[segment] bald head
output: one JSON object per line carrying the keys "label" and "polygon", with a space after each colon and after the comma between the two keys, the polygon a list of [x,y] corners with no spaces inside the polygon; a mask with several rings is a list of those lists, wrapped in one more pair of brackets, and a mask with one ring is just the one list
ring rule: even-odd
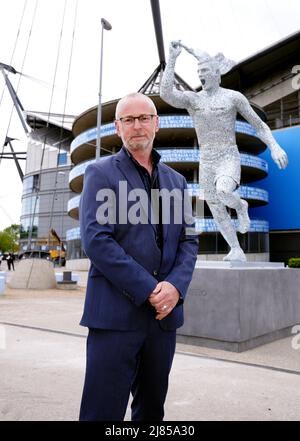
{"label": "bald head", "polygon": [[[155,135],[159,127],[159,122],[157,114],[157,111],[153,102],[149,97],[140,93],[133,93],[122,98],[118,103],[116,109],[116,117],[115,124],[117,135],[122,139],[124,146],[132,152],[141,151],[146,151],[150,152],[152,148]],[[145,121],[139,118],[143,116],[150,116],[150,118]],[[124,122],[125,119],[130,120],[129,124]]]}
{"label": "bald head", "polygon": [[131,94],[125,96],[125,97],[121,98],[117,104],[115,114],[115,118],[116,120],[125,115],[122,114],[122,113],[129,103],[134,104],[135,101],[137,104],[144,103],[149,105],[149,113],[157,115],[157,111],[155,106],[152,100],[147,96],[141,93],[131,93]]}

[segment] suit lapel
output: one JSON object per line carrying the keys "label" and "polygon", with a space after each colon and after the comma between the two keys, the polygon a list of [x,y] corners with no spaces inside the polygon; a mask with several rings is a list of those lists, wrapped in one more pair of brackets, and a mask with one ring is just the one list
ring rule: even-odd
{"label": "suit lapel", "polygon": [[[160,185],[160,189],[166,189],[170,191],[172,190],[172,185],[169,174],[167,168],[165,168],[164,164],[159,163],[158,166],[159,181]],[[166,241],[169,230],[169,226],[168,224],[163,222],[163,236],[164,242]]]}
{"label": "suit lapel", "polygon": [[144,185],[138,171],[126,153],[122,148],[116,155],[117,165],[123,175],[131,188],[133,192],[136,196],[136,200],[140,202],[141,206],[148,218],[148,221],[152,226],[155,231],[155,226],[151,224],[151,207],[150,202],[147,197],[147,201],[143,198],[139,198],[139,196],[135,189],[144,189]]}
{"label": "suit lapel", "polygon": [[[126,153],[122,148],[116,155],[117,165],[123,175],[130,186],[134,193],[136,189],[144,189],[144,185],[140,176],[134,165]],[[166,189],[172,191],[173,187],[168,170],[163,163],[158,162],[158,173],[159,179],[160,189]],[[141,201],[137,194],[137,200],[140,200],[142,208],[148,216],[148,220],[154,229],[155,231],[155,227],[151,221],[151,205],[149,200],[147,206],[143,198]],[[167,223],[163,223],[163,234],[164,242],[166,241],[169,230],[169,226]]]}

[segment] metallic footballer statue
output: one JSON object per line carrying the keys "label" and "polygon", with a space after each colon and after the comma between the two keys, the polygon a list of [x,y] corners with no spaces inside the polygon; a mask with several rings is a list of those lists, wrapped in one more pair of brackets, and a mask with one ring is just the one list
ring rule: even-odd
{"label": "metallic footballer statue", "polygon": [[[245,96],[238,92],[220,87],[221,76],[230,71],[235,63],[227,59],[220,53],[213,57],[204,52],[186,47],[179,41],[173,41],[170,46],[170,56],[162,80],[160,94],[163,100],[174,107],[186,109],[192,118],[197,135],[201,156],[201,163],[199,175],[200,188],[211,211],[218,228],[230,247],[230,253],[222,260],[229,261],[246,261],[246,257],[240,246],[235,229],[226,208],[229,207],[236,210],[239,223],[238,229],[239,233],[246,233],[250,227],[250,220],[248,214],[248,203],[240,197],[238,190],[241,172],[240,155],[236,144],[235,125],[238,111],[256,130],[257,136],[271,149],[271,156],[280,169],[285,169],[288,163],[288,158],[285,152],[277,143],[268,127],[253,110]],[[199,93],[188,91],[179,91],[174,86],[174,70],[177,57],[180,55],[183,47],[198,60],[198,74],[203,88]]]}

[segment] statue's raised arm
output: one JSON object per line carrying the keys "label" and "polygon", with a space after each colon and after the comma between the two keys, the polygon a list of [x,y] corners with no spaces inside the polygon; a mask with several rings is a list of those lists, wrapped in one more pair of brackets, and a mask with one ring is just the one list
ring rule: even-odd
{"label": "statue's raised arm", "polygon": [[180,41],[172,41],[170,45],[169,52],[169,59],[164,72],[161,83],[160,94],[161,98],[166,102],[172,106],[178,108],[188,108],[190,105],[190,101],[189,96],[190,92],[183,92],[176,89],[174,85],[174,78],[175,80],[174,72],[176,61],[182,50],[182,46]]}

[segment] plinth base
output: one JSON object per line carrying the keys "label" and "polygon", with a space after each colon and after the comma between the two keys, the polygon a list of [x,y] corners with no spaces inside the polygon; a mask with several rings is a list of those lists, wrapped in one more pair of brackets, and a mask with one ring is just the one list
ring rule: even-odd
{"label": "plinth base", "polygon": [[77,284],[77,282],[70,283],[58,282],[57,285],[57,289],[61,290],[65,290],[70,291],[78,290],[79,288]]}
{"label": "plinth base", "polygon": [[292,327],[300,323],[300,270],[279,267],[263,268],[243,267],[233,268],[196,268],[192,280],[185,303],[185,325],[178,330],[178,342],[216,348],[238,352],[244,351],[269,342],[291,335]]}

